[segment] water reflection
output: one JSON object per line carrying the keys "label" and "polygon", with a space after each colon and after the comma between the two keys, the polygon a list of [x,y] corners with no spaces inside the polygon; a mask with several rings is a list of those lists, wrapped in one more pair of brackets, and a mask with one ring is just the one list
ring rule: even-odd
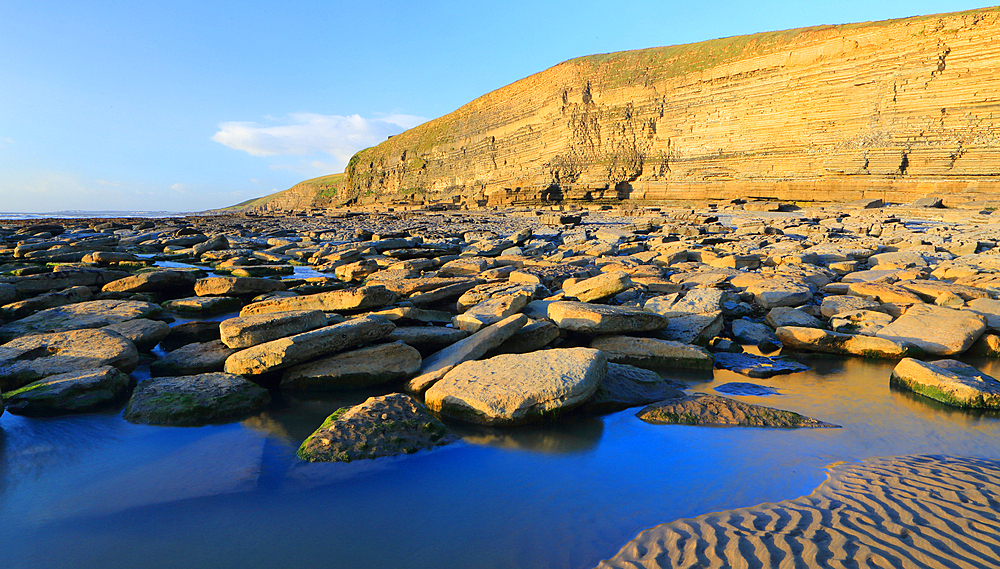
{"label": "water reflection", "polygon": [[314,391],[303,391],[299,392],[287,390],[272,391],[272,402],[265,411],[241,422],[244,426],[272,437],[296,448],[323,423],[328,416],[342,407],[358,405],[370,397],[385,395],[394,392],[381,386],[379,388],[330,392]]}
{"label": "water reflection", "polygon": [[445,421],[448,427],[470,444],[480,445],[512,450],[517,450],[551,454],[583,452],[595,448],[600,442],[604,432],[604,423],[600,418],[577,413],[572,413],[561,418],[558,422],[527,425],[518,427],[494,428],[453,421]]}

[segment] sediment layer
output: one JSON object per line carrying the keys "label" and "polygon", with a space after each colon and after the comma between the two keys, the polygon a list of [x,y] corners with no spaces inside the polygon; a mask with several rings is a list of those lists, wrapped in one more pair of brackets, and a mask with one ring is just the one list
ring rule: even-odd
{"label": "sediment layer", "polygon": [[[875,198],[901,203],[932,193],[963,201],[988,198],[1000,185],[1000,107],[996,77],[1000,77],[1000,10],[992,9],[841,26],[824,26],[719,39],[699,43],[590,56],[571,60],[482,96],[450,114],[414,128],[355,155],[338,185],[316,193],[314,204],[445,200],[477,205],[588,201],[760,198],[833,201]],[[302,196],[295,197],[276,209],[305,206]]]}

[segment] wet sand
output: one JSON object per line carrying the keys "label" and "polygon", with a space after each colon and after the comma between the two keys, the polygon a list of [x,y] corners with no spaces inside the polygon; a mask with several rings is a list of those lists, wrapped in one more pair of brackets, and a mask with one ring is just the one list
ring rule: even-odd
{"label": "wet sand", "polygon": [[598,568],[761,567],[936,567],[977,568],[996,567],[1000,560],[1000,462],[980,459],[927,456],[908,456],[834,465],[826,482],[810,495],[791,500],[714,513],[664,524],[642,532],[612,559],[602,562]]}

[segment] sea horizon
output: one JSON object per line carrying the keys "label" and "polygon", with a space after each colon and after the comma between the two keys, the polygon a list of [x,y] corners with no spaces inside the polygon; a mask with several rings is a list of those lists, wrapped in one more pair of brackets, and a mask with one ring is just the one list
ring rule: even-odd
{"label": "sea horizon", "polygon": [[106,210],[62,210],[53,212],[0,212],[0,220],[52,219],[97,218],[119,218],[138,217],[147,218],[180,217],[200,214],[202,212],[151,211]]}

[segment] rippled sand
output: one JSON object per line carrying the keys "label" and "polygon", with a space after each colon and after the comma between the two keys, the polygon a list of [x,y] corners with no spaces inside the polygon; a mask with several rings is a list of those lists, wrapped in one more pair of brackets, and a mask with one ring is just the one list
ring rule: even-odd
{"label": "rippled sand", "polygon": [[611,559],[600,563],[599,568],[722,567],[817,567],[984,568],[1000,566],[1000,462],[978,459],[919,456],[880,459],[834,466],[827,481],[807,497],[711,514],[661,525],[642,532]]}

